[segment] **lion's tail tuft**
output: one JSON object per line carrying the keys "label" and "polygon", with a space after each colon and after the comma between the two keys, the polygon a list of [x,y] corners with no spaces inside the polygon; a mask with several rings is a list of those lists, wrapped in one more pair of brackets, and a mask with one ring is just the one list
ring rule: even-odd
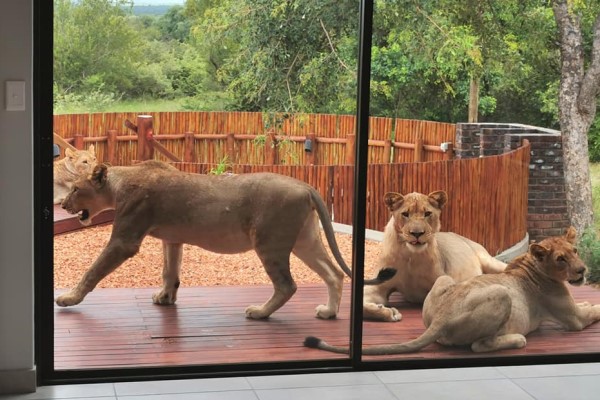
{"label": "lion's tail tuft", "polygon": [[305,338],[304,342],[304,346],[310,348],[319,348],[319,344],[320,345],[322,340],[316,337],[312,336],[309,336]]}

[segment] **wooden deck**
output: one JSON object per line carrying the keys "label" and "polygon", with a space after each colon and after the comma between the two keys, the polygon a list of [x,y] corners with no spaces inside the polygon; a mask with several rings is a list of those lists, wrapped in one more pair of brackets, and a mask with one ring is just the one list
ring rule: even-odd
{"label": "wooden deck", "polygon": [[[54,205],[54,235],[60,234],[82,229],[83,227],[79,221],[78,216],[67,213],[59,204]],[[108,210],[101,213],[94,218],[90,226],[99,225],[112,222],[114,218],[114,210]]]}
{"label": "wooden deck", "polygon": [[[151,294],[157,289],[96,289],[79,305],[68,308],[55,307],[55,370],[64,370],[142,366],[173,366],[209,364],[331,359],[345,356],[302,347],[304,336],[312,335],[321,337],[332,343],[343,344],[349,341],[349,287],[345,291],[339,319],[324,321],[314,317],[313,309],[327,298],[324,285],[301,285],[293,299],[269,319],[260,321],[248,320],[243,316],[246,305],[261,304],[271,293],[271,286],[219,287],[180,288],[178,303],[173,306],[156,306],[151,303]],[[437,344],[429,346],[421,352],[399,356],[367,357],[363,359],[433,359],[523,355],[537,355],[600,352],[600,322],[581,332],[564,332],[555,324],[547,323],[529,336],[526,349],[476,355],[464,348],[446,348]],[[394,301],[403,314],[405,319],[397,323],[366,322],[364,326],[364,345],[405,341],[418,336],[424,329],[420,315],[420,308],[403,302],[400,297],[393,297]],[[576,301],[600,302],[600,290],[586,286],[572,289]]]}

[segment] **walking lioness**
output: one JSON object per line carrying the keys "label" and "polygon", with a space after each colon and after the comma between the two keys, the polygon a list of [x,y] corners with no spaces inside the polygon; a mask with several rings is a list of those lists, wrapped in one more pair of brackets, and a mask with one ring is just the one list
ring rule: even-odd
{"label": "walking lioness", "polygon": [[[297,290],[290,272],[289,259],[292,252],[322,278],[328,287],[328,303],[316,307],[316,316],[326,319],[336,317],[341,299],[344,272],[351,274],[338,248],[328,212],[318,192],[308,184],[279,174],[263,173],[218,176],[184,173],[167,164],[156,161],[147,161],[136,165],[124,167],[108,167],[104,164],[98,165],[90,176],[78,180],[62,204],[63,208],[73,214],[78,213],[82,225],[88,225],[94,216],[106,209],[115,209],[115,215],[111,237],[106,247],[74,289],[57,297],[56,302],[59,306],[70,306],[80,303],[99,281],[137,253],[144,237],[148,235],[162,239],[164,256],[163,288],[152,296],[155,304],[172,304],[176,301],[184,243],[198,246],[216,253],[231,254],[255,250],[274,286],[274,295],[261,306],[251,305],[246,310],[246,317],[255,319],[266,318],[286,303]],[[339,267],[331,261],[321,240],[319,226],[319,219],[323,227],[327,241]]]}
{"label": "walking lioness", "polygon": [[[419,337],[403,344],[371,346],[363,349],[364,355],[377,355],[415,352],[436,341],[444,345],[470,345],[473,352],[486,352],[506,349],[523,348],[526,344],[525,335],[534,330],[545,320],[555,321],[569,331],[579,331],[600,319],[600,306],[587,303],[576,304],[565,282],[577,286],[585,283],[586,266],[577,254],[575,228],[569,228],[565,236],[548,238],[536,244],[531,244],[528,252],[512,261],[503,273],[478,276],[458,284],[449,276],[439,277],[425,300],[423,308],[423,320],[427,330]],[[305,345],[329,351],[346,353],[349,349],[330,345],[314,337],[306,338]]]}

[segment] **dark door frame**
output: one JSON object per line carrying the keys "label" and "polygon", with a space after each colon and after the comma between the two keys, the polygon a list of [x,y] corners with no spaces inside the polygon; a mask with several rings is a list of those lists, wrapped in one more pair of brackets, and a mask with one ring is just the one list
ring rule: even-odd
{"label": "dark door frame", "polygon": [[304,373],[369,370],[512,365],[581,362],[596,362],[600,360],[600,353],[559,355],[471,358],[467,359],[363,361],[361,353],[362,339],[362,287],[363,283],[367,165],[372,27],[373,23],[373,0],[361,0],[360,9],[359,51],[357,103],[357,141],[356,148],[353,236],[353,283],[351,313],[351,353],[349,359],[339,360],[297,361],[270,363],[130,368],[66,371],[54,370],[53,261],[52,148],[53,98],[53,2],[46,0],[34,0],[34,75],[33,79],[34,101],[34,205],[35,319],[35,351],[39,385],[63,383],[108,382],[132,380],[167,379],[194,377],[241,376],[294,373]]}

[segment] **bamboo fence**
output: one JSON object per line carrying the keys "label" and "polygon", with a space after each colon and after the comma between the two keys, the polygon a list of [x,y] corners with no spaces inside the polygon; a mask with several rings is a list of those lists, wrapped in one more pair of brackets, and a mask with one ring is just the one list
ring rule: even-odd
{"label": "bamboo fence", "polygon": [[[323,114],[270,114],[251,112],[157,112],[153,113],[103,113],[54,115],[54,132],[76,148],[83,149],[94,143],[98,160],[116,165],[128,165],[143,158],[154,158],[165,161],[181,160],[187,162],[268,165],[350,165],[354,163],[356,116]],[[452,147],[455,137],[455,124],[375,117],[371,117],[370,124],[368,159],[371,164],[442,160],[452,158]],[[144,122],[145,132],[136,132],[136,127],[141,124],[140,115],[150,116],[150,122]],[[440,143],[449,143],[451,149],[445,152],[440,149]]]}

